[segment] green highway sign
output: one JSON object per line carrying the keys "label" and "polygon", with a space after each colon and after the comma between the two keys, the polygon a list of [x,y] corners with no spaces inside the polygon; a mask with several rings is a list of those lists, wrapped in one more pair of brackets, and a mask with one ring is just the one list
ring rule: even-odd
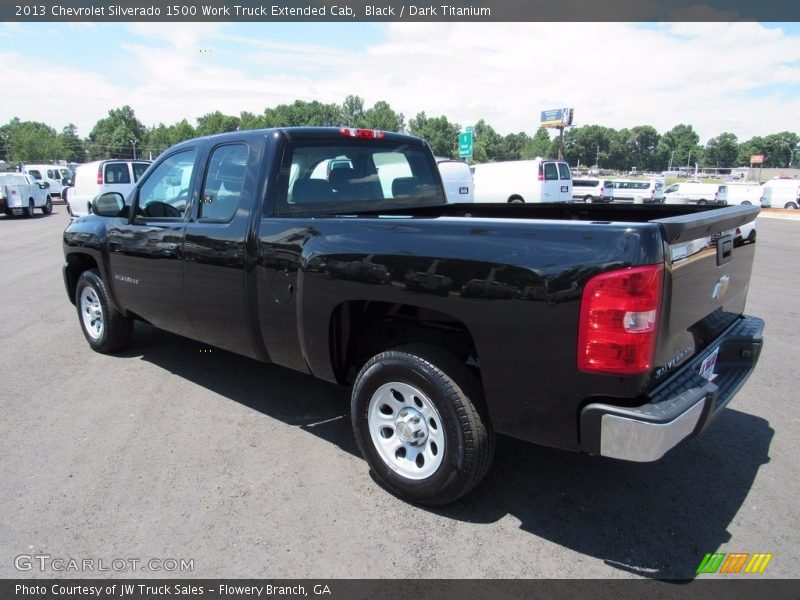
{"label": "green highway sign", "polygon": [[468,127],[466,131],[458,135],[459,149],[459,156],[463,158],[473,157],[473,137],[472,128]]}

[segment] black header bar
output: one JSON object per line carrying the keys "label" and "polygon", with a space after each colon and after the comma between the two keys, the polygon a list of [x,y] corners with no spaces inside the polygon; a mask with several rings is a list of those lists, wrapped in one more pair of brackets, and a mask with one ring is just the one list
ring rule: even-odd
{"label": "black header bar", "polygon": [[588,21],[629,22],[734,21],[791,22],[800,21],[800,2],[780,0],[657,0],[646,2],[635,0],[433,0],[429,1],[383,0],[72,0],[13,0],[0,4],[0,21],[39,22],[282,22],[290,21],[327,22],[582,22]]}

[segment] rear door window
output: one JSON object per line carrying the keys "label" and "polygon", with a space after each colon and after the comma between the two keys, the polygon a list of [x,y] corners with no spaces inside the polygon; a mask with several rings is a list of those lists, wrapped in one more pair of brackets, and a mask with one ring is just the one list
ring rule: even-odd
{"label": "rear door window", "polygon": [[544,174],[545,180],[558,180],[558,170],[555,163],[549,162],[544,164]]}
{"label": "rear door window", "polygon": [[219,147],[214,150],[210,158],[200,203],[198,219],[226,222],[232,219],[237,210],[244,185],[249,149],[246,144],[234,144]]}
{"label": "rear door window", "polygon": [[558,166],[560,178],[562,180],[571,180],[571,175],[569,167],[567,163],[559,162]]}

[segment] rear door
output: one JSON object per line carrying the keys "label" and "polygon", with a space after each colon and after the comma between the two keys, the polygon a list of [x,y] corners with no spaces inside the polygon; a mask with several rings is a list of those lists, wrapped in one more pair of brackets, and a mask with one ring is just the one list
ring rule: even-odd
{"label": "rear door", "polygon": [[572,200],[572,194],[573,186],[571,174],[568,164],[565,162],[558,162],[557,165],[559,173],[559,191],[557,201],[568,202]]}
{"label": "rear door", "polygon": [[560,201],[561,195],[561,182],[559,178],[559,173],[558,164],[554,161],[543,161],[541,165],[543,172],[543,181],[541,181],[541,187],[540,202],[555,202]]}
{"label": "rear door", "polygon": [[199,200],[187,224],[185,242],[183,250],[186,305],[193,330],[197,338],[206,343],[251,357],[258,358],[251,341],[251,326],[248,322],[245,268],[248,225],[251,213],[257,202],[258,181],[256,173],[261,153],[263,138],[251,138],[247,140],[222,143],[211,148],[202,173],[198,174]]}

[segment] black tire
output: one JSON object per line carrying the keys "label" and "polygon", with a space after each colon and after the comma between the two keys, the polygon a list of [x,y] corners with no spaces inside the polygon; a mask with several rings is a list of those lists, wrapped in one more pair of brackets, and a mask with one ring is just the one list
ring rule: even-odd
{"label": "black tire", "polygon": [[[132,320],[118,312],[111,304],[105,285],[97,270],[92,269],[82,273],[77,283],[75,298],[80,326],[91,348],[97,352],[106,353],[113,353],[124,349],[130,342],[133,324]],[[101,321],[100,330],[91,329],[91,312],[82,300],[85,289],[87,294],[93,296],[99,309]]]}
{"label": "black tire", "polygon": [[508,203],[524,203],[524,199],[522,197],[518,196],[513,196],[509,198]]}
{"label": "black tire", "polygon": [[790,209],[794,210],[798,209],[798,205],[794,202],[789,202],[783,207],[786,209]]}
{"label": "black tire", "polygon": [[48,215],[52,213],[53,211],[53,205],[51,197],[48,194],[45,205],[41,209],[43,214]]}
{"label": "black tire", "polygon": [[749,205],[747,206],[751,205],[751,202],[746,200],[741,202],[742,205]]}
{"label": "black tire", "polygon": [[593,203],[594,200],[592,196],[590,195],[589,195],[584,198],[584,202],[587,203]]}
{"label": "black tire", "polygon": [[[353,389],[351,403],[351,420],[358,445],[376,478],[391,491],[413,502],[430,505],[443,505],[455,501],[475,487],[488,472],[494,452],[495,439],[483,401],[481,386],[465,365],[450,354],[436,347],[422,344],[408,344],[380,353],[367,362],[358,374]],[[420,455],[430,456],[437,453],[437,446],[432,443],[433,435],[440,435],[444,445],[438,465],[429,476],[417,479],[403,474],[414,470],[414,464],[421,468],[419,462],[407,460],[406,467],[394,467],[382,457],[370,431],[370,407],[373,397],[378,398],[381,391],[393,385],[406,389],[410,386],[419,391],[434,408],[440,423],[424,418],[426,430],[430,427],[431,434],[423,445],[415,446]],[[403,444],[397,425],[400,420],[379,429],[382,434],[385,429],[394,430],[385,439],[390,440],[397,436],[395,444]],[[396,406],[415,408],[413,402],[420,402],[415,393]],[[398,462],[406,458],[406,443],[401,456],[395,451]]]}
{"label": "black tire", "polygon": [[698,205],[707,205],[707,201],[704,199],[702,199],[698,201]]}
{"label": "black tire", "polygon": [[29,218],[34,217],[35,205],[34,201],[31,197],[29,200],[28,206],[25,210],[25,216]]}

